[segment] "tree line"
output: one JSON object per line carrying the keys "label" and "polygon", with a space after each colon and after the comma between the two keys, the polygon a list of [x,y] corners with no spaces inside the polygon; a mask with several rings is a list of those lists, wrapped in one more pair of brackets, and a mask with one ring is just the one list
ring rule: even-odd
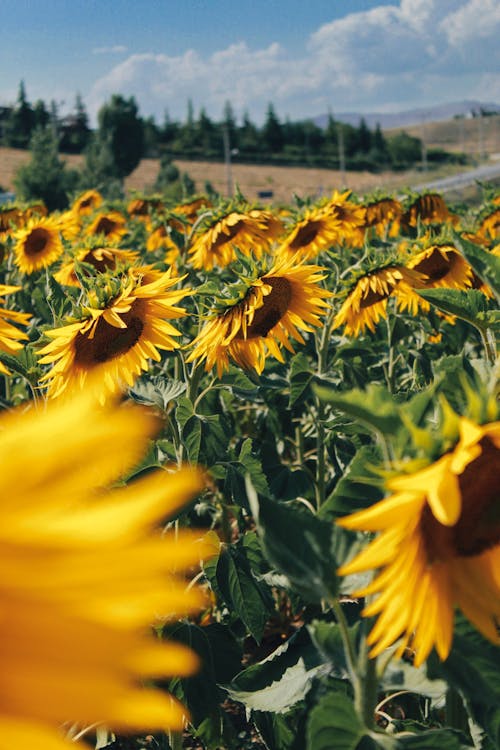
{"label": "tree line", "polygon": [[[166,111],[162,124],[157,124],[154,117],[142,117],[134,97],[128,98],[115,94],[101,106],[97,116],[97,127],[92,130],[82,97],[77,95],[72,113],[60,117],[55,101],[47,105],[42,99],[30,104],[22,81],[15,106],[0,108],[0,136],[2,145],[23,149],[32,148],[35,163],[21,170],[17,182],[18,193],[31,196],[42,191],[41,183],[47,182],[47,174],[53,174],[59,189],[51,188],[48,203],[57,208],[71,189],[99,188],[109,196],[118,196],[123,189],[123,180],[144,157],[160,158],[160,171],[155,188],[186,194],[195,189],[187,175],[181,175],[172,160],[177,159],[220,161],[234,159],[241,163],[294,165],[356,170],[408,169],[422,160],[422,141],[403,132],[389,137],[384,136],[379,125],[371,130],[362,117],[358,126],[342,123],[329,116],[325,128],[310,120],[293,121],[279,118],[272,103],[268,106],[263,124],[257,127],[246,112],[239,123],[230,103],[226,103],[220,121],[211,120],[204,108],[195,116],[193,104],[189,100],[185,122],[172,119]],[[84,154],[84,168],[77,173],[64,167],[58,158],[59,153]],[[426,159],[432,162],[433,154],[427,150]]]}

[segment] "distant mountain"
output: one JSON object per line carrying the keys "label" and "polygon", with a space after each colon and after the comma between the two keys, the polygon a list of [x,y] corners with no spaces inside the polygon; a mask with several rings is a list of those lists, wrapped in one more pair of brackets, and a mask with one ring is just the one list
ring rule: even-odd
{"label": "distant mountain", "polygon": [[[500,113],[500,104],[487,103],[471,100],[466,100],[458,102],[415,109],[394,113],[381,113],[373,112],[369,113],[349,112],[332,113],[335,120],[351,125],[358,126],[362,117],[371,130],[379,123],[382,129],[402,128],[427,122],[433,122],[451,119],[455,116],[471,116],[475,113],[479,113],[481,109],[488,112]],[[317,126],[324,128],[327,124],[329,115],[321,115],[312,119]]]}

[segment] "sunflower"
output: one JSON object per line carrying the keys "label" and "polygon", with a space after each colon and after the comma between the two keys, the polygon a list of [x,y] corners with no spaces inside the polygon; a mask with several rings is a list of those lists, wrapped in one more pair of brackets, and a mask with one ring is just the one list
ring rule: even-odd
{"label": "sunflower", "polygon": [[368,203],[365,207],[366,211],[365,216],[365,229],[373,228],[379,237],[383,237],[387,232],[391,237],[398,236],[403,210],[401,203],[397,200],[390,198],[386,198]]}
{"label": "sunflower", "polygon": [[108,489],[136,466],[157,428],[155,417],[140,407],[111,403],[99,409],[90,392],[49,404],[46,410],[3,413],[0,419],[1,486],[3,499],[0,532],[1,581],[0,651],[2,664],[2,696],[0,702],[0,728],[2,746],[48,750],[88,747],[64,740],[62,726],[66,722],[86,727],[104,723],[109,729],[123,733],[182,728],[188,713],[172,696],[151,686],[152,677],[189,676],[197,667],[197,657],[183,645],[159,639],[150,626],[199,610],[204,601],[201,591],[195,587],[186,588],[185,573],[208,552],[206,544],[191,530],[159,533],[154,529],[201,490],[201,477],[193,468],[173,473],[160,469],[126,487]]}
{"label": "sunflower", "polygon": [[172,209],[173,214],[179,215],[184,221],[179,221],[174,218],[170,221],[170,225],[178,231],[183,232],[185,229],[186,225],[191,226],[194,224],[199,214],[202,210],[206,210],[212,207],[212,202],[205,196],[200,196],[184,203],[179,204]]}
{"label": "sunflower", "polygon": [[385,318],[387,313],[387,301],[392,294],[396,298],[398,307],[402,310],[408,309],[413,315],[417,313],[420,298],[413,289],[421,284],[419,274],[399,265],[393,265],[379,268],[360,277],[353,286],[335,317],[333,323],[333,329],[343,325],[345,335],[357,336],[367,328],[373,333],[380,319]]}
{"label": "sunflower", "polygon": [[416,227],[419,221],[425,224],[455,223],[456,219],[449,211],[444,199],[438,193],[427,193],[416,198],[403,215],[401,219],[401,226],[405,230]]}
{"label": "sunflower", "polygon": [[201,230],[195,235],[193,243],[188,252],[191,257],[193,268],[211,270],[214,266],[225,267],[236,259],[235,246],[246,255],[253,254],[258,260],[272,242],[274,237],[269,224],[267,213],[255,212],[253,216],[251,212],[232,211],[219,218],[215,218],[209,227]]}
{"label": "sunflower", "polygon": [[303,215],[295,224],[280,246],[280,252],[287,252],[295,257],[299,252],[301,258],[305,260],[317,255],[321,251],[330,247],[340,241],[341,235],[341,223],[336,213],[329,211],[328,207],[323,206],[319,208],[306,209]]}
{"label": "sunflower", "polygon": [[78,197],[71,206],[71,210],[80,216],[89,215],[103,203],[103,196],[96,190],[92,189],[85,192]]}
{"label": "sunflower", "polygon": [[438,245],[434,244],[417,254],[407,263],[406,267],[426,276],[425,288],[433,288],[444,287],[460,289],[471,287],[473,275],[472,268],[454,246],[449,244]]}
{"label": "sunflower", "polygon": [[497,208],[482,219],[478,232],[479,237],[489,243],[497,239],[500,235],[500,208]]}
{"label": "sunflower", "polygon": [[127,230],[125,217],[118,211],[110,211],[108,212],[102,212],[98,213],[90,224],[86,228],[86,234],[92,236],[102,235],[110,242],[119,242],[122,237],[126,234]]}
{"label": "sunflower", "polygon": [[119,264],[130,265],[138,260],[138,253],[133,251],[104,246],[105,247],[83,248],[78,251],[73,259],[66,262],[61,267],[53,276],[59,284],[70,286],[80,286],[80,282],[76,274],[75,269],[78,262],[92,265],[99,274],[109,270],[114,272]]}
{"label": "sunflower", "polygon": [[386,483],[392,495],[368,509],[339,520],[339,524],[346,528],[382,532],[367,548],[339,571],[342,576],[369,569],[381,569],[374,579],[358,596],[378,594],[377,598],[364,609],[364,616],[379,616],[368,638],[374,657],[402,637],[400,651],[410,644],[416,653],[415,664],[420,666],[434,646],[442,660],[448,656],[452,642],[454,610],[457,606],[485,637],[500,646],[500,520],[498,512],[498,477],[500,473],[500,421],[480,426],[461,417],[459,443],[434,463],[415,473],[394,478]]}
{"label": "sunflower", "polygon": [[13,228],[19,227],[23,221],[22,212],[17,206],[11,204],[11,205],[4,206],[0,205],[0,233],[8,232]]}
{"label": "sunflower", "polygon": [[148,220],[151,211],[157,211],[163,208],[163,202],[160,197],[150,197],[148,198],[135,198],[130,201],[127,206],[127,212],[130,216],[140,220]]}
{"label": "sunflower", "polygon": [[57,219],[41,217],[29,219],[26,226],[16,231],[13,236],[17,242],[14,251],[14,262],[23,273],[29,274],[49,266],[60,257],[63,251],[63,245],[60,237]]}
{"label": "sunflower", "polygon": [[306,265],[295,256],[288,258],[281,257],[267,273],[253,281],[241,300],[210,318],[192,344],[194,348],[187,360],[205,361],[205,369],[209,371],[216,365],[219,378],[228,367],[230,359],[245,369],[255,369],[259,374],[263,371],[268,353],[283,363],[282,347],[293,353],[290,337],[301,343],[306,342],[298,329],[309,332],[322,325],[321,317],[329,306],[325,300],[332,294],[319,285],[325,277],[320,266]]}
{"label": "sunflower", "polygon": [[[0,350],[11,355],[19,351],[23,346],[19,341],[28,340],[28,335],[12,324],[13,322],[22,325],[26,325],[31,317],[30,314],[25,313],[0,307]],[[17,286],[9,286],[0,284],[0,297],[16,292],[21,288]],[[6,366],[0,361],[0,372],[9,376],[10,373]]]}
{"label": "sunflower", "polygon": [[352,191],[348,190],[343,193],[335,191],[326,206],[330,214],[334,215],[339,223],[340,242],[346,244],[357,247],[363,246],[365,231],[366,210],[364,206],[355,203],[349,200]]}
{"label": "sunflower", "polygon": [[146,242],[146,248],[148,252],[155,252],[156,250],[163,249],[166,251],[164,260],[168,265],[172,265],[179,256],[180,252],[178,247],[172,239],[169,229],[166,223],[160,223],[148,236]]}
{"label": "sunflower", "polygon": [[185,311],[176,305],[190,290],[171,290],[181,279],[171,277],[169,272],[139,275],[131,270],[123,282],[120,290],[103,304],[95,296],[83,310],[80,319],[53,330],[48,330],[44,333],[51,341],[39,351],[41,364],[53,364],[52,369],[41,378],[41,384],[48,384],[48,395],[55,398],[69,387],[83,388],[90,373],[99,368],[101,376],[101,398],[122,388],[126,385],[131,386],[139,375],[150,368],[149,360],[161,361],[160,350],[172,350],[180,346],[174,339],[182,334],[168,321],[185,316]]}

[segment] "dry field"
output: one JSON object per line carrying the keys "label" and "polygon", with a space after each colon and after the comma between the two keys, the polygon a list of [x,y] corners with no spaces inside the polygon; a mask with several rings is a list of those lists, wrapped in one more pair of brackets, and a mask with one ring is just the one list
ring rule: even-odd
{"label": "dry field", "polygon": [[462,152],[474,158],[482,158],[486,155],[500,154],[500,115],[487,117],[466,119],[462,118],[439,122],[423,122],[418,125],[384,131],[385,136],[393,135],[403,130],[413,136],[424,140],[428,148],[443,148],[449,151]]}
{"label": "dry field", "polygon": [[[368,193],[378,188],[389,190],[399,190],[460,171],[460,167],[447,167],[425,173],[414,171],[402,173],[387,172],[376,174],[365,172],[347,172],[343,174],[339,171],[313,168],[245,165],[232,163],[230,178],[234,187],[238,186],[245,197],[250,201],[257,200],[259,192],[272,190],[274,203],[289,202],[295,194],[301,197],[327,195],[335,189],[349,188],[360,194]],[[450,150],[461,150],[461,146],[472,155],[478,143],[478,120],[453,120],[446,123],[429,123],[404,130],[421,138],[423,127],[427,145],[444,147]],[[187,172],[195,182],[197,190],[202,191],[207,181],[219,192],[225,196],[228,192],[228,176],[225,164],[219,163],[180,161],[174,162],[182,172]],[[29,152],[16,149],[0,148],[0,186],[5,190],[14,190],[13,179],[18,168],[30,159]],[[137,168],[124,182],[128,193],[151,189],[159,168],[158,159],[144,159]],[[500,117],[482,118],[480,145],[484,153],[500,152]],[[64,158],[68,166],[77,168],[82,162],[82,156],[67,154]]]}

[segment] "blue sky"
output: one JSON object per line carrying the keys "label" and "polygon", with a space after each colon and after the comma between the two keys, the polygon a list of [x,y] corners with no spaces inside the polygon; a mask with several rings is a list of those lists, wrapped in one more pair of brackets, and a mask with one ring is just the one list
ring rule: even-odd
{"label": "blue sky", "polygon": [[0,104],[14,103],[20,79],[24,80],[29,100],[57,101],[62,112],[72,109],[77,91],[81,94],[91,117],[112,93],[135,96],[142,113],[162,121],[165,110],[175,119],[184,119],[190,98],[197,113],[202,106],[214,120],[221,117],[225,101],[230,100],[238,117],[246,110],[256,122],[261,121],[271,100],[279,116],[297,119],[322,114],[328,111],[391,112],[469,98],[500,103],[500,1],[494,0],[231,0],[30,0],[1,0],[2,22],[0,29]]}

